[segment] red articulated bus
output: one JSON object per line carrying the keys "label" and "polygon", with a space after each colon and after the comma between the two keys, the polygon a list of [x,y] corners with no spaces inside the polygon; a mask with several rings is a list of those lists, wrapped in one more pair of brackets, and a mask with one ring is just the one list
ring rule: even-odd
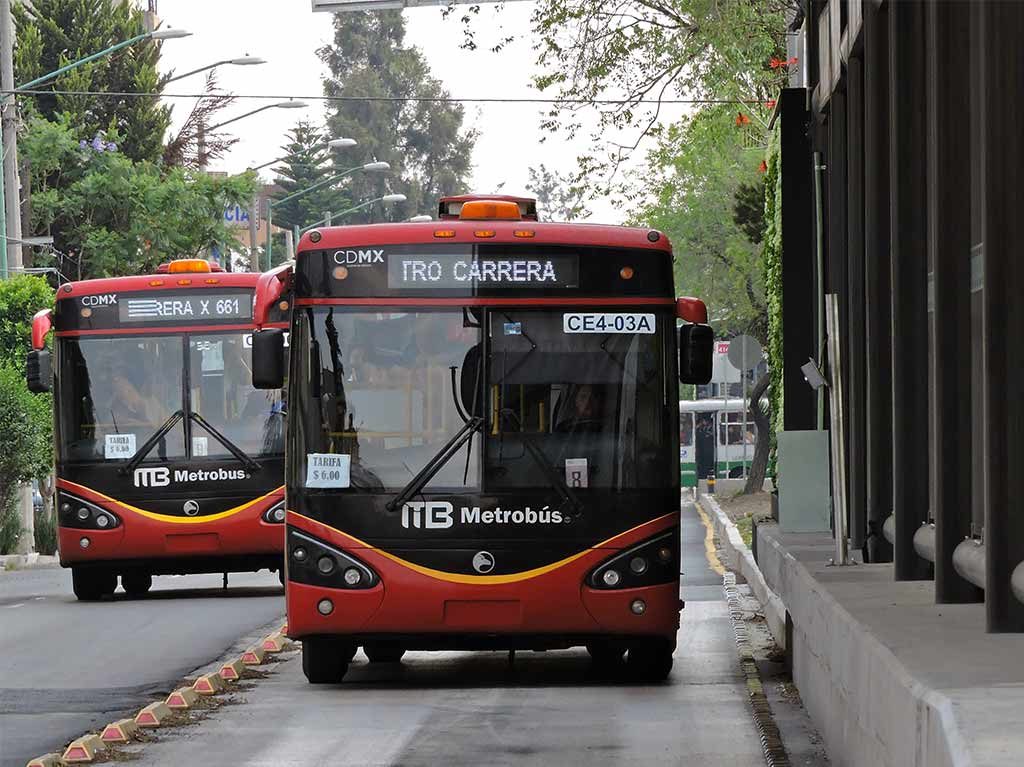
{"label": "red articulated bus", "polygon": [[[441,200],[440,221],[317,229],[302,237],[294,264],[264,274],[257,289],[256,322],[262,328],[268,309],[284,300],[293,305],[288,383],[286,590],[289,635],[303,642],[303,665],[310,683],[340,681],[358,645],[372,661],[397,661],[407,649],[547,649],[586,646],[597,663],[626,662],[637,678],[662,679],[670,672],[681,606],[679,556],[678,381],[706,381],[710,376],[712,333],[703,302],[674,297],[671,244],[657,230],[538,222],[532,199],[455,197]],[[263,330],[254,335],[254,385],[277,387],[283,382],[283,331]]]}
{"label": "red articulated bus", "polygon": [[[60,286],[54,310],[41,310],[34,318],[27,372],[30,390],[54,392],[58,540],[61,564],[72,569],[74,591],[79,600],[96,600],[115,591],[118,578],[128,595],[140,596],[150,589],[155,574],[280,570],[283,541],[284,402],[281,391],[257,391],[252,387],[251,362],[254,293],[259,274],[223,273],[219,267],[199,259],[182,259],[161,267],[154,275],[89,280]],[[270,327],[287,327],[287,312],[275,306],[266,321]],[[52,362],[45,341],[52,328],[56,335]]]}

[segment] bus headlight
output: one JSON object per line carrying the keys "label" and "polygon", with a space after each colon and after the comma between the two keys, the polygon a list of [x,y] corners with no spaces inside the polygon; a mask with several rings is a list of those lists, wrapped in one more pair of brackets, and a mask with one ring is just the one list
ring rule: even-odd
{"label": "bus headlight", "polygon": [[274,524],[280,524],[284,522],[286,517],[286,512],[284,502],[282,501],[269,508],[262,513],[261,518],[263,522]]}
{"label": "bus headlight", "polygon": [[90,513],[89,509],[83,506],[78,509],[76,513],[77,518],[82,521],[86,521],[90,518]]}
{"label": "bus headlight", "polygon": [[68,527],[83,530],[109,530],[119,527],[123,521],[111,511],[96,504],[61,491],[57,504],[58,514],[58,524],[63,527]]}
{"label": "bus headlight", "polygon": [[618,553],[606,560],[591,571],[587,578],[587,585],[593,588],[604,590],[633,588],[673,582],[679,579],[678,557],[679,539],[679,528],[673,529]]}
{"label": "bus headlight", "polygon": [[290,581],[326,588],[359,590],[372,588],[379,584],[380,578],[371,568],[354,556],[308,534],[289,527],[287,533],[287,549],[290,553],[288,576]]}

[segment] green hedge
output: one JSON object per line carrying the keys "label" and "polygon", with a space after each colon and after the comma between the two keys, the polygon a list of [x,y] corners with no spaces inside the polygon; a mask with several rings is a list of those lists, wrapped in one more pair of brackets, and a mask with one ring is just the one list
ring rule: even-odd
{"label": "green hedge", "polygon": [[781,120],[776,120],[769,139],[766,162],[765,207],[766,232],[762,252],[766,285],[766,299],[768,311],[768,339],[767,354],[770,377],[770,387],[768,393],[772,431],[772,442],[768,473],[777,481],[777,470],[775,433],[782,429],[784,403],[783,380],[782,273],[782,230],[781,149],[780,140]]}

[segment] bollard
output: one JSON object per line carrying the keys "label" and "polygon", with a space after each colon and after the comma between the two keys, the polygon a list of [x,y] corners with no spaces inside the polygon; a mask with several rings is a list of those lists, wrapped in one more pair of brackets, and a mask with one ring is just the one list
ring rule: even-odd
{"label": "bollard", "polygon": [[708,475],[707,482],[707,494],[711,495],[715,494],[716,477],[714,473]]}

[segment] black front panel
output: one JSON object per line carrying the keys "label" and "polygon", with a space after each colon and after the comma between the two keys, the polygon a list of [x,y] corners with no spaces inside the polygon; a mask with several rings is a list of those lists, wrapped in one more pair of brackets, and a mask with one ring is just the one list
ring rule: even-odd
{"label": "black front panel", "polygon": [[[646,522],[679,510],[678,489],[608,492],[595,490],[578,494],[583,509],[574,513],[556,493],[530,492],[495,495],[433,493],[419,497],[392,512],[386,508],[391,495],[341,495],[306,491],[289,494],[290,509],[340,530],[375,548],[380,548],[404,560],[439,571],[470,575],[499,575],[522,572],[558,562]],[[494,558],[490,566],[475,558],[483,550]]]}
{"label": "black front panel", "polygon": [[157,514],[185,518],[202,518],[238,507],[281,486],[285,461],[279,457],[259,460],[259,470],[253,472],[236,461],[146,462],[134,470],[124,471],[126,462],[57,464],[58,479],[70,481],[123,503]]}
{"label": "black front panel", "polygon": [[212,287],[208,289],[184,289],[118,292],[62,298],[56,302],[55,327],[58,332],[67,331],[130,328],[145,328],[157,330],[162,327],[177,327],[193,325],[234,325],[250,323],[252,319],[254,289],[245,288]]}
{"label": "black front panel", "polygon": [[477,244],[435,242],[422,244],[380,245],[299,253],[295,274],[297,297],[506,297],[631,296],[674,297],[671,254],[658,250],[633,250],[614,248],[521,244]]}

